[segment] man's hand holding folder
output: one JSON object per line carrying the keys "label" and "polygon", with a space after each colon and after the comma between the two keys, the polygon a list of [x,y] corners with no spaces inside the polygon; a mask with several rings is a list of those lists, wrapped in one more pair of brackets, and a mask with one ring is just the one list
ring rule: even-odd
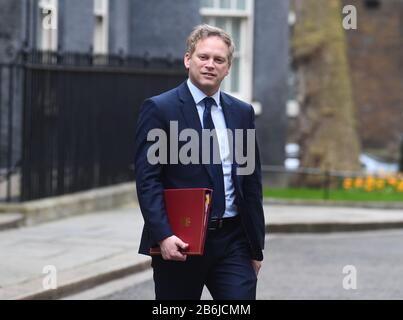
{"label": "man's hand holding folder", "polygon": [[189,244],[185,243],[179,238],[177,236],[173,235],[165,239],[160,242],[160,248],[162,257],[164,260],[168,260],[185,261],[187,257],[186,251],[189,246]]}
{"label": "man's hand holding folder", "polygon": [[164,190],[165,208],[168,216],[168,220],[172,229],[173,235],[160,241],[159,246],[150,249],[150,254],[153,255],[161,254],[164,260],[186,261],[187,255],[203,255],[208,219],[213,190],[204,188],[189,188],[187,189],[168,189]]}

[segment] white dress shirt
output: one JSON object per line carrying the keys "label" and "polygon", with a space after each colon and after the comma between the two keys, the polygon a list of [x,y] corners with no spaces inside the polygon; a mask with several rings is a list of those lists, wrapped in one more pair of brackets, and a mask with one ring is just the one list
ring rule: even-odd
{"label": "white dress shirt", "polygon": [[[216,104],[211,107],[211,114],[217,135],[223,171],[225,194],[225,212],[223,216],[225,218],[232,217],[237,215],[237,208],[235,204],[235,190],[231,174],[232,168],[232,162],[230,158],[230,151],[224,115],[220,102],[220,89],[210,98],[213,98]],[[203,114],[205,107],[203,99],[208,96],[198,88],[188,79],[187,82],[188,87],[195,102],[202,127],[203,129]]]}

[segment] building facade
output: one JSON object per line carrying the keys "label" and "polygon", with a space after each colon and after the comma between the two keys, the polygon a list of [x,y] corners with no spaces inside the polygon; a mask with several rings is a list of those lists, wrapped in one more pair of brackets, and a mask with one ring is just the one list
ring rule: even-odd
{"label": "building facade", "polygon": [[286,120],[285,107],[287,96],[288,38],[288,1],[265,0],[114,0],[2,0],[0,4],[0,62],[6,63],[12,60],[16,53],[24,47],[45,50],[102,54],[111,54],[182,59],[185,47],[185,39],[195,25],[204,22],[224,28],[235,38],[236,50],[230,76],[224,81],[223,90],[252,104],[258,116],[256,122],[258,138],[261,147],[262,163],[270,165],[283,165],[286,136]]}

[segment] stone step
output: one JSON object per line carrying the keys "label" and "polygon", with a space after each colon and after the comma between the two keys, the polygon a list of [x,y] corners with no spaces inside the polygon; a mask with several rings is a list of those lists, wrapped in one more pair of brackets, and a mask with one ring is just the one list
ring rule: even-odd
{"label": "stone step", "polygon": [[23,225],[24,221],[24,215],[19,213],[0,213],[0,231],[3,231],[8,229],[17,228]]}

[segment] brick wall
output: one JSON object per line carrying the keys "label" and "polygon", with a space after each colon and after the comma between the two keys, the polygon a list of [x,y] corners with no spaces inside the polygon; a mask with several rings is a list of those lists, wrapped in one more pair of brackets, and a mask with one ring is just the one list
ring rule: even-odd
{"label": "brick wall", "polygon": [[364,0],[343,0],[344,4],[353,4],[357,7],[358,29],[346,31],[348,44],[348,53],[352,76],[354,98],[357,109],[358,128],[364,150],[371,150],[392,160],[398,160],[399,143],[403,133],[403,0],[379,0],[379,7],[371,8],[366,7]]}

